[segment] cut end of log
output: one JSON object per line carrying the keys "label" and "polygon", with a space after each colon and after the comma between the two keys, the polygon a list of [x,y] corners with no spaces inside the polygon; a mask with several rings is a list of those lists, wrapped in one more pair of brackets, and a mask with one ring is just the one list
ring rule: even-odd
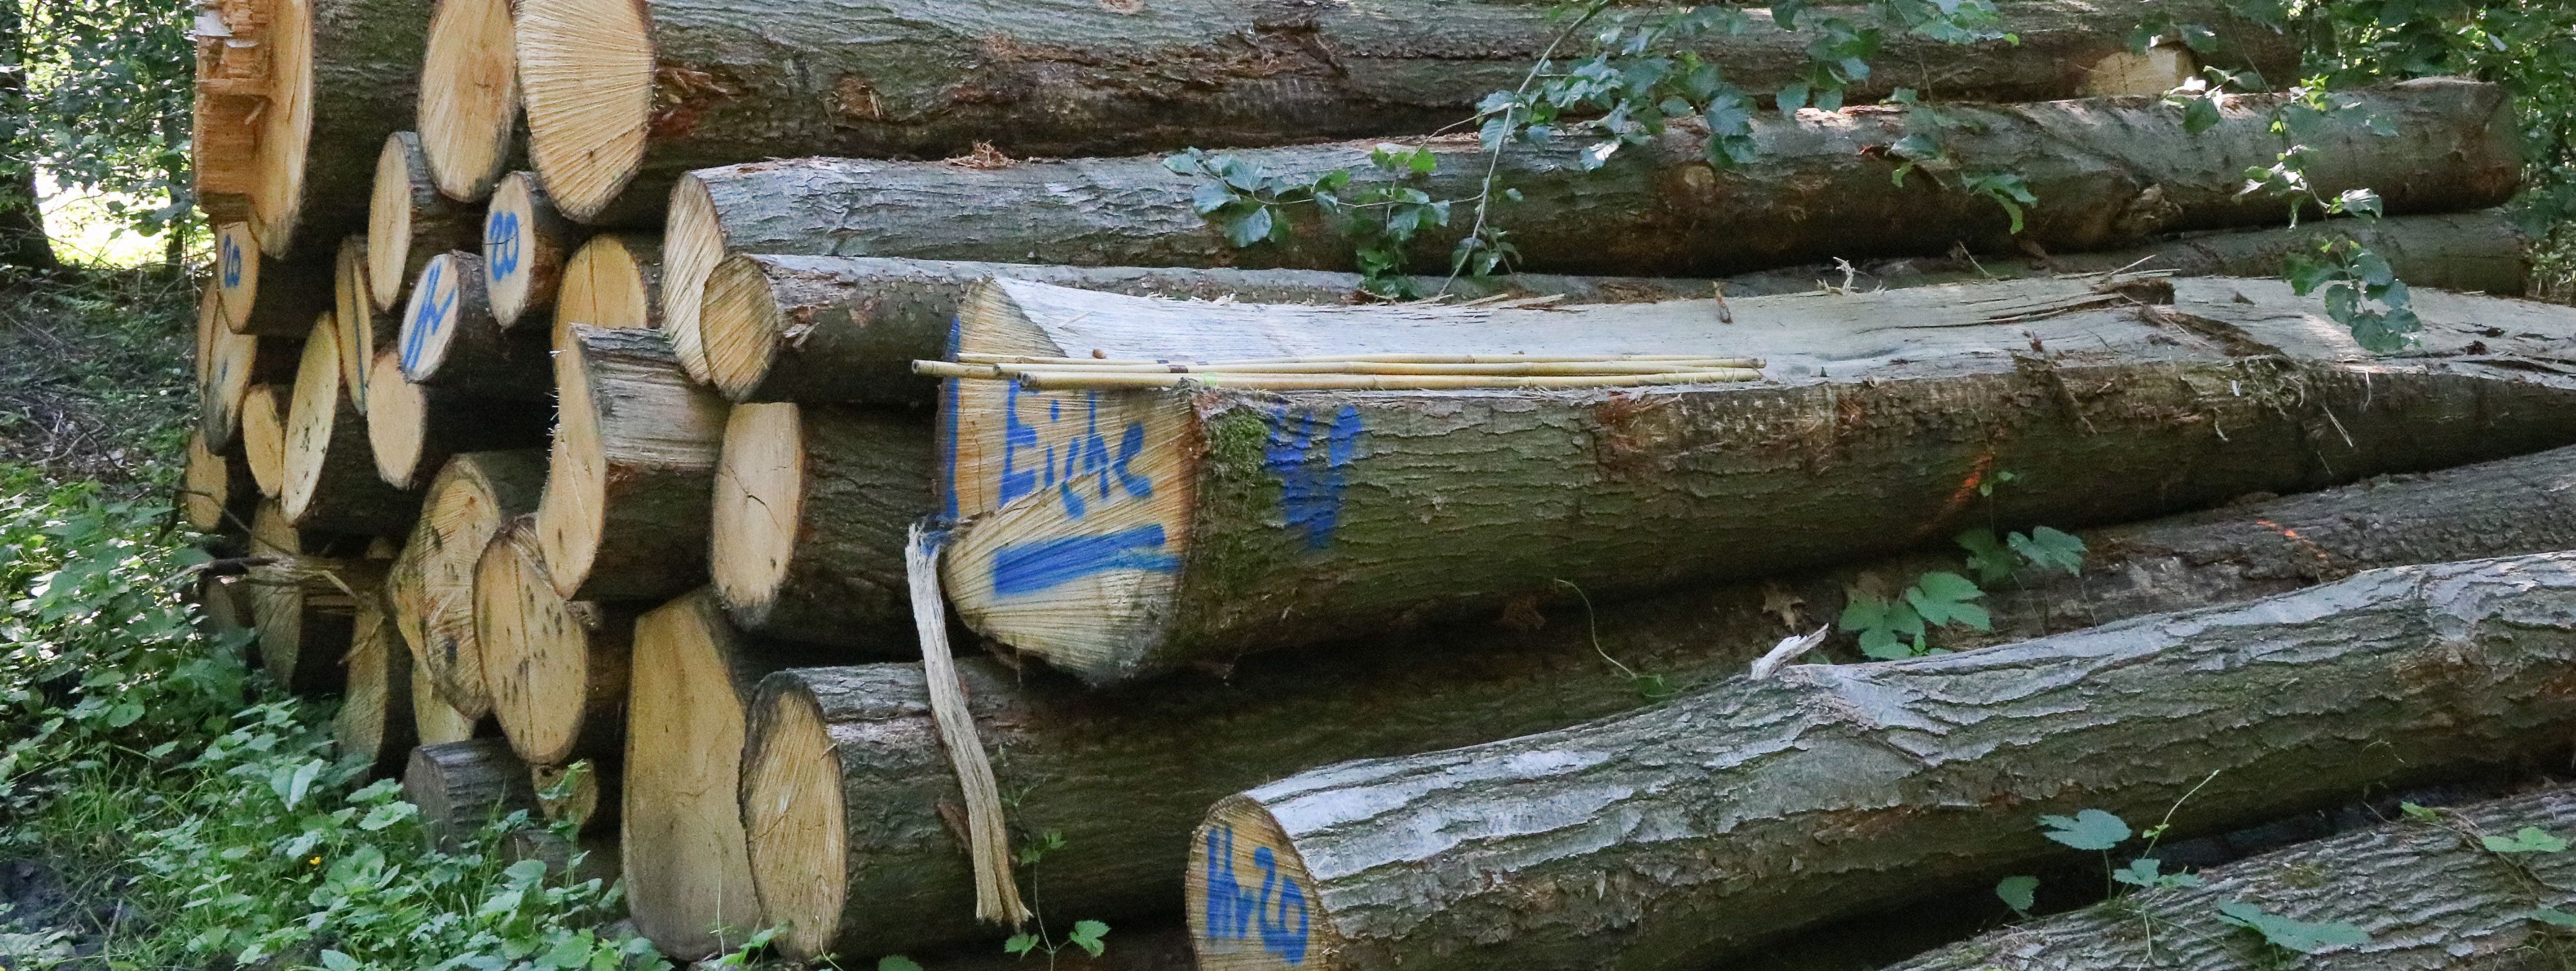
{"label": "cut end of log", "polygon": [[539,452],[468,452],[452,457],[432,481],[423,510],[404,551],[405,564],[393,592],[398,624],[416,641],[437,692],[469,722],[490,712],[491,704],[483,655],[474,620],[474,580],[478,559],[508,522],[529,512],[545,467]]}
{"label": "cut end of log", "polygon": [[507,159],[518,102],[511,16],[507,0],[441,0],[430,20],[423,57],[417,113],[418,137],[436,188],[447,197],[464,202],[478,202],[490,195]]}
{"label": "cut end of log", "polygon": [[2198,75],[2200,65],[2196,57],[2182,43],[2160,40],[2142,52],[2120,51],[2108,55],[2088,68],[2077,92],[2084,97],[2132,95],[2141,96],[2160,96]]}
{"label": "cut end of log", "polygon": [[411,710],[413,660],[403,647],[377,597],[362,597],[357,605],[351,646],[345,660],[347,685],[342,705],[334,723],[334,736],[344,754],[360,755],[386,773],[401,765],[414,745],[416,721]]}
{"label": "cut end of log", "polygon": [[262,496],[273,499],[283,494],[288,388],[263,384],[250,387],[243,396],[240,421],[243,452],[254,482]]}
{"label": "cut end of log", "polygon": [[304,198],[307,156],[313,124],[313,12],[310,0],[273,0],[267,4],[264,31],[269,64],[267,101],[260,111],[249,202],[249,224],[266,254],[282,257],[289,254]]}
{"label": "cut end of log", "polygon": [[683,596],[639,618],[634,639],[622,808],[624,874],[628,882],[629,909],[639,928],[668,955],[683,960],[703,959],[738,943],[764,920],[754,893],[738,799],[747,710],[728,660],[742,648],[711,596],[702,591]]}
{"label": "cut end of log", "polygon": [[215,533],[226,528],[225,513],[228,504],[238,498],[231,493],[232,470],[226,457],[207,448],[204,434],[191,434],[187,448],[182,487],[181,508],[184,521],[200,533]]}
{"label": "cut end of log", "polygon": [[465,836],[515,812],[526,812],[532,820],[538,812],[527,765],[499,739],[476,739],[425,745],[414,749],[404,773],[402,789],[405,800],[418,807],[424,832],[443,849],[453,852]]}
{"label": "cut end of log", "polygon": [[653,118],[656,60],[646,5],[621,0],[529,0],[519,9],[515,46],[530,139],[530,157],[560,209],[574,220],[589,221],[607,209],[638,171]]}
{"label": "cut end of log", "polygon": [[218,284],[209,284],[201,296],[198,325],[200,334],[198,368],[200,409],[199,428],[210,443],[217,447],[228,445],[240,434],[244,402],[250,388],[259,353],[259,337],[233,332],[223,318]]}
{"label": "cut end of log", "polygon": [[255,165],[261,118],[267,103],[271,69],[266,44],[267,16],[258,4],[241,0],[204,4],[196,37],[195,94],[192,116],[191,170],[199,208],[217,223],[248,218],[250,193],[256,181]]}
{"label": "cut end of log", "polygon": [[521,171],[502,176],[492,194],[483,225],[482,251],[487,294],[494,316],[504,327],[513,326],[522,316],[553,304],[566,256],[558,250],[559,235],[549,230],[561,221],[534,173]]}
{"label": "cut end of log", "polygon": [[401,372],[407,380],[422,382],[438,374],[459,331],[460,295],[465,288],[464,273],[482,273],[470,254],[446,253],[429,259],[415,280],[401,318],[398,340]]}
{"label": "cut end of log", "polygon": [[440,696],[422,660],[415,656],[409,661],[413,665],[410,684],[414,728],[419,742],[423,746],[464,741],[474,737],[476,726],[475,720],[458,711]]}
{"label": "cut end of log", "polygon": [[704,183],[692,175],[683,175],[673,187],[668,207],[662,252],[664,273],[663,290],[664,329],[671,335],[673,349],[684,370],[696,381],[713,382],[701,327],[701,302],[709,279],[726,256],[727,245],[713,199]]}
{"label": "cut end of log", "polygon": [[545,484],[534,522],[543,564],[566,590],[576,589],[590,574],[603,535],[606,499],[606,459],[585,356],[569,345],[555,354],[554,367],[557,375],[558,409]]}
{"label": "cut end of log", "polygon": [[716,480],[711,543],[711,567],[715,588],[725,605],[748,626],[757,628],[774,603],[794,552],[803,503],[805,461],[798,406],[787,402],[734,405],[728,420]]}
{"label": "cut end of log", "polygon": [[843,774],[826,722],[815,700],[800,691],[768,693],[756,718],[759,736],[746,751],[741,780],[741,809],[755,886],[768,923],[781,929],[777,941],[786,954],[803,959],[831,951],[847,897]]}
{"label": "cut end of log", "polygon": [[291,522],[305,522],[315,503],[344,401],[337,341],[330,319],[321,319],[307,341],[294,384],[284,432],[280,505]]}
{"label": "cut end of log", "polygon": [[375,361],[372,322],[375,305],[372,298],[368,259],[369,247],[365,237],[351,236],[344,239],[334,259],[333,295],[334,299],[333,322],[338,339],[343,382],[351,389],[351,398],[363,415],[368,407],[367,394]]}
{"label": "cut end of log", "polygon": [[236,333],[245,333],[249,327],[258,289],[262,255],[258,239],[249,222],[235,222],[217,227],[215,241],[217,261],[215,280],[226,327]]}
{"label": "cut end of log", "polygon": [[696,330],[705,366],[705,377],[730,399],[742,402],[754,393],[776,362],[788,328],[763,263],[740,255],[724,259],[708,278],[698,304]]}
{"label": "cut end of log", "polygon": [[412,489],[426,470],[422,468],[428,405],[423,387],[403,380],[397,355],[390,350],[376,356],[368,375],[377,392],[367,420],[367,431],[378,475],[386,483],[400,489]]}
{"label": "cut end of log", "polygon": [[474,620],[494,713],[515,751],[532,764],[560,765],[576,757],[587,725],[596,662],[594,638],[621,638],[592,605],[572,603],[556,593],[530,532],[529,519],[506,526],[484,550],[477,563],[474,582]]}
{"label": "cut end of log", "polygon": [[566,338],[572,325],[584,325],[609,328],[655,327],[660,319],[651,284],[657,270],[649,264],[655,244],[636,239],[643,251],[629,245],[629,237],[603,233],[587,241],[566,263],[557,295],[552,334],[553,346],[560,350],[567,347]]}
{"label": "cut end of log", "polygon": [[[408,276],[416,191],[432,184],[419,134],[400,130],[387,136],[377,160],[369,205],[365,248],[372,306],[390,311],[402,296]],[[441,14],[459,4],[441,4]]]}
{"label": "cut end of log", "polygon": [[1200,967],[1209,971],[1327,971],[1336,966],[1329,940],[1331,932],[1305,866],[1279,826],[1258,803],[1231,796],[1212,809],[1208,821],[1195,833],[1185,882],[1188,932]]}

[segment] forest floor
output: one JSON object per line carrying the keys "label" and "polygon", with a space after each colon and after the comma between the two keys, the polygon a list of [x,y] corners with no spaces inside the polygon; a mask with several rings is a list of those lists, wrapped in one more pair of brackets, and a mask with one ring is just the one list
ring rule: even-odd
{"label": "forest floor", "polygon": [[139,269],[68,268],[53,276],[0,278],[0,464],[37,468],[56,481],[92,480],[113,486],[134,486],[155,480],[185,445],[185,418],[191,413],[196,286],[183,274],[158,266]]}

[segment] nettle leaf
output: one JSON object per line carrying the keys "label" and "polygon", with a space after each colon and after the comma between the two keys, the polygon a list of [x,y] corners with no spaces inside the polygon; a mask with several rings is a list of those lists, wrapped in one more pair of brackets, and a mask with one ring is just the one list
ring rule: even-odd
{"label": "nettle leaf", "polygon": [[1924,573],[1903,597],[1927,623],[1935,625],[1962,624],[1980,630],[1991,630],[1991,617],[1985,608],[1975,602],[1984,596],[1984,591],[1964,576],[1944,571]]}
{"label": "nettle leaf", "polygon": [[1105,943],[1102,938],[1109,932],[1109,925],[1096,920],[1083,920],[1076,923],[1068,936],[1069,941],[1085,950],[1089,955],[1096,958],[1102,956],[1105,951]]}
{"label": "nettle leaf", "polygon": [[1994,889],[1995,894],[2011,909],[2017,913],[2027,916],[2036,903],[2035,894],[2040,882],[2036,876],[2010,876],[1998,882]]}
{"label": "nettle leaf", "polygon": [[2312,954],[2332,947],[2361,945],[2370,941],[2367,933],[2347,922],[2310,923],[2268,913],[2253,905],[2239,901],[2227,901],[2217,905],[2221,921],[2256,932],[2270,945],[2304,954]]}
{"label": "nettle leaf", "polygon": [[2080,575],[2086,547],[2081,538],[2047,526],[2037,526],[2029,534],[2013,533],[2008,540],[2011,549],[2036,567],[2063,569],[2071,575]]}
{"label": "nettle leaf", "polygon": [[2528,853],[2557,853],[2565,851],[2568,847],[2567,841],[2536,827],[2525,826],[2509,837],[2488,835],[2482,838],[2482,845],[2490,852],[2505,854]]}
{"label": "nettle leaf", "polygon": [[1989,583],[1998,582],[2010,578],[2019,568],[2020,562],[1997,537],[1992,529],[1979,527],[1964,531],[1956,537],[1956,543],[1967,551],[1966,566],[1982,581]]}
{"label": "nettle leaf", "polygon": [[2083,809],[2073,816],[2045,815],[2038,818],[2046,838],[2078,850],[2107,850],[2130,838],[2132,831],[2121,818],[2106,811],[2095,809]]}

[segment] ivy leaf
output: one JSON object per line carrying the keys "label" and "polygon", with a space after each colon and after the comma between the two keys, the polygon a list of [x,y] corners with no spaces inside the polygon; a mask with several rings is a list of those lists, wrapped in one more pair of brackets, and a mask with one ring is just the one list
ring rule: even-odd
{"label": "ivy leaf", "polygon": [[1239,217],[1227,221],[1224,226],[1229,244],[1237,248],[1244,248],[1271,238],[1275,227],[1271,210],[1266,206],[1259,206]]}
{"label": "ivy leaf", "polygon": [[1956,543],[1967,551],[1966,565],[1982,582],[1995,583],[2009,578],[2018,570],[2019,562],[1989,528],[1979,527],[1960,533],[1956,538]]}
{"label": "ivy leaf", "polygon": [[[1776,94],[1778,109],[1783,115],[1794,116],[1799,109],[1805,107],[1809,101],[1810,91],[1809,85],[1804,82],[1792,82],[1781,87]],[[1773,8],[1776,17],[1780,8],[1775,4]]]}
{"label": "ivy leaf", "polygon": [[2035,905],[2035,894],[2040,882],[2037,877],[2024,875],[2004,878],[1994,887],[1994,892],[2007,906],[2018,914],[2027,916]]}
{"label": "ivy leaf", "polygon": [[2107,850],[2130,838],[2133,832],[2121,818],[2111,813],[2096,809],[2083,809],[2074,816],[2044,815],[2038,819],[2047,838],[2075,849],[2093,851]]}
{"label": "ivy leaf", "polygon": [[2277,947],[2303,954],[2312,954],[2330,947],[2359,945],[2369,942],[2368,934],[2348,922],[2310,923],[2268,913],[2253,905],[2238,901],[2227,901],[2217,905],[2221,921],[2254,931],[2267,942]]}
{"label": "ivy leaf", "polygon": [[1220,181],[1210,180],[1199,183],[1192,192],[1192,202],[1195,213],[1204,217],[1218,212],[1235,203],[1239,197],[1230,186]]}
{"label": "ivy leaf", "polygon": [[2080,576],[2086,547],[2081,538],[2047,526],[2037,526],[2027,535],[2017,532],[2012,534],[2008,541],[2012,550],[2037,567],[2063,569],[2071,575]]}
{"label": "ivy leaf", "polygon": [[1980,630],[1991,630],[1991,619],[1986,609],[1974,601],[1983,597],[1984,591],[1965,577],[1944,570],[1925,573],[1905,594],[1905,601],[1928,623],[1934,625],[1962,624]]}
{"label": "ivy leaf", "polygon": [[2502,854],[2531,853],[2557,853],[2565,851],[2568,847],[2567,841],[2536,827],[2525,826],[2509,837],[2489,835],[2482,838],[2482,845],[2490,852]]}

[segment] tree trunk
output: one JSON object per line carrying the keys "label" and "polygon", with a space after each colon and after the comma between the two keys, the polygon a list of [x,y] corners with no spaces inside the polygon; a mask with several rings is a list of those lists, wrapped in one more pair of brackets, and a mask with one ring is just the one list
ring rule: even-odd
{"label": "tree trunk", "polygon": [[477,204],[491,197],[497,182],[516,160],[519,98],[513,52],[511,8],[507,0],[439,0],[430,19],[422,61],[417,119],[428,172],[434,173],[433,185],[451,199]]}
{"label": "tree trunk", "polygon": [[547,441],[552,412],[542,403],[504,399],[489,399],[461,389],[414,384],[402,379],[397,353],[389,348],[378,356],[375,367],[376,403],[367,416],[367,430],[379,478],[399,489],[418,489],[457,453],[539,448]]}
{"label": "tree trunk", "polygon": [[[1429,132],[1467,120],[1488,93],[1512,90],[1569,28],[1540,5],[1507,3],[1386,2],[1364,11],[1214,0],[1140,9],[1071,2],[958,16],[952,8],[908,1],[857,7],[788,2],[753,8],[696,0],[654,0],[637,8],[596,0],[533,0],[520,8],[516,35],[534,160],[568,213],[587,222],[645,224],[659,216],[672,178],[689,169],[784,156],[937,157],[968,154],[981,142],[1016,155],[1095,156],[1167,150],[1190,145],[1242,146]],[[1850,99],[1868,103],[1906,85],[1945,99],[2028,101],[2097,93],[2160,93],[2193,69],[2188,57],[2129,85],[2127,34],[2149,14],[2135,4],[2008,3],[2002,28],[2018,36],[1964,46],[1930,40],[1854,7],[1813,12],[1886,33],[1887,45]],[[1699,52],[1747,90],[1766,94],[1810,75],[1818,31],[1782,32],[1762,12],[1747,32],[1708,34]],[[2237,47],[2221,61],[2285,80],[2296,70],[2295,44],[2212,1],[2157,4],[2155,14],[2219,26]],[[1591,56],[1580,42],[1554,50],[1566,65]],[[603,50],[652,52],[648,60],[610,59]]]}
{"label": "tree trunk", "polygon": [[246,533],[261,496],[237,447],[220,452],[207,448],[202,433],[190,435],[181,487],[180,506],[184,523],[198,532],[213,535]]}
{"label": "tree trunk", "polygon": [[464,741],[423,745],[413,750],[403,777],[403,799],[419,808],[422,828],[434,846],[444,852],[458,852],[466,839],[492,821],[514,812],[526,812],[532,820],[539,814],[528,768],[501,739],[475,739]]}
{"label": "tree trunk", "polygon": [[[2518,301],[2422,292],[2425,342],[2408,356],[2376,358],[2278,281],[2209,278],[2152,281],[2169,292],[2079,278],[1815,297],[1530,310],[1190,305],[997,279],[961,309],[960,351],[1209,360],[1317,353],[1693,353],[1767,358],[1768,382],[1617,389],[1452,392],[1028,391],[1009,381],[964,380],[943,410],[949,509],[964,522],[942,565],[943,587],[977,632],[1098,683],[1273,647],[1382,635],[1389,625],[1486,610],[1572,582],[1598,596],[1749,576],[1898,550],[1981,519],[2003,528],[2087,526],[2206,506],[2248,492],[2312,489],[2369,475],[2459,464],[2576,442],[2575,382],[2503,362],[2543,357],[2576,329],[2576,312]],[[1977,488],[1999,469],[2019,479],[1982,500]]]}
{"label": "tree trunk", "polygon": [[303,261],[326,259],[344,236],[365,232],[376,161],[386,138],[412,121],[430,3],[425,0],[269,0],[236,8],[263,21],[231,25],[233,37],[253,36],[266,52],[265,103],[254,122],[258,128],[249,221],[263,250],[272,256]]}
{"label": "tree trunk", "polygon": [[543,451],[533,450],[465,453],[451,457],[428,487],[421,516],[391,573],[389,595],[398,631],[420,656],[439,697],[469,723],[490,713],[491,703],[481,647],[475,631],[473,581],[477,561],[496,534],[509,522],[534,512],[544,481],[546,462]]}
{"label": "tree trunk", "polygon": [[375,171],[366,240],[369,292],[373,309],[386,312],[403,305],[407,289],[432,257],[452,251],[472,251],[477,247],[482,213],[475,207],[443,196],[422,147],[420,134],[399,130],[386,138]]}
{"label": "tree trunk", "polygon": [[557,357],[559,415],[544,496],[537,512],[538,537],[558,592],[573,600],[647,599],[674,595],[704,581],[714,475],[726,418],[726,403],[709,389],[689,381],[672,356],[666,336],[653,329],[575,326],[566,350]]}
{"label": "tree trunk", "polygon": [[275,499],[282,495],[284,485],[285,427],[292,385],[285,381],[252,385],[246,390],[242,405],[240,443],[256,486],[264,498]]}
{"label": "tree trunk", "polygon": [[2518,971],[2563,965],[2567,944],[2530,916],[2539,907],[2565,909],[2576,902],[2576,859],[2564,853],[2530,853],[2509,857],[2484,850],[2474,839],[2481,834],[2505,835],[2527,826],[2563,833],[2576,823],[2576,791],[2553,789],[2441,811],[2439,821],[2404,820],[2308,843],[2202,872],[2200,887],[2138,892],[2119,901],[2006,928],[1906,960],[1888,971],[2086,971],[2153,967],[2185,971],[2245,971],[2273,967],[2289,956],[2261,945],[2259,937],[2217,919],[2219,904],[2249,902],[2272,914],[2310,923],[2345,922],[2367,933],[2370,942],[2320,950],[2316,965],[2361,971],[2431,968],[2459,971]]}
{"label": "tree trunk", "polygon": [[306,343],[287,419],[280,507],[298,528],[397,537],[410,531],[420,509],[421,492],[386,482],[378,473],[366,421],[341,378],[337,337],[327,328],[318,328]]}
{"label": "tree trunk", "polygon": [[1185,897],[1203,967],[1596,968],[1607,954],[1632,969],[1701,967],[1739,955],[1756,942],[1971,879],[1991,879],[2062,853],[2034,829],[2034,815],[2095,807],[2138,820],[2168,808],[2177,835],[2216,831],[2472,768],[2563,758],[2576,704],[2559,683],[2576,650],[2576,557],[2550,555],[2384,570],[2242,607],[2164,615],[2000,648],[1876,665],[1787,667],[1771,679],[1731,681],[1632,717],[1439,753],[1318,768],[1219,801],[1194,839]]}
{"label": "tree trunk", "polygon": [[[1710,168],[1700,133],[1683,127],[1588,171],[1575,160],[1579,139],[1515,150],[1501,161],[1501,179],[1525,198],[1500,204],[1496,219],[1519,249],[1518,269],[1554,273],[1706,276],[1820,260],[1943,253],[1958,245],[2009,252],[2015,239],[2056,253],[2132,246],[2163,232],[2277,224],[2291,209],[2285,199],[2242,192],[2245,169],[2269,167],[2288,144],[2269,128],[2281,95],[2237,97],[2217,127],[2187,135],[2180,110],[2141,97],[1940,109],[1958,123],[1940,136],[1966,172],[2018,172],[2039,201],[2018,234],[1998,204],[1921,171],[1897,185],[1890,146],[1921,129],[1902,108],[1755,120],[1762,157],[1738,168]],[[1197,178],[1171,173],[1156,156],[971,166],[833,158],[762,162],[689,173],[674,190],[667,240],[673,325],[678,328],[723,253],[818,254],[1126,266],[1226,266],[1354,271],[1357,247],[1312,205],[1286,208],[1287,240],[1238,249],[1192,207]],[[2521,165],[2516,124],[2499,87],[2436,78],[2356,93],[2364,109],[2336,115],[2303,143],[2315,150],[2310,179],[2328,197],[2349,188],[2375,187],[2391,214],[2455,211],[2497,205],[2516,191]],[[1356,168],[1349,194],[1377,185],[1416,188],[1439,200],[1474,196],[1490,166],[1471,137],[1427,140],[1439,166],[1426,176],[1397,179],[1368,161],[1374,141],[1237,152],[1280,178],[1305,179]],[[1438,270],[1470,219],[1417,236],[1411,266]],[[2372,135],[2365,115],[2395,123],[2399,136]]]}
{"label": "tree trunk", "polygon": [[344,384],[353,389],[352,395],[362,414],[368,409],[368,391],[375,354],[374,311],[370,294],[367,244],[364,237],[352,236],[343,239],[333,263],[333,288],[334,308],[331,320],[337,340]]}
{"label": "tree trunk", "polygon": [[483,228],[482,253],[486,274],[486,287],[493,315],[504,327],[515,326],[521,317],[552,308],[567,260],[586,239],[589,231],[562,216],[533,172],[520,171],[503,176],[491,199]]}
{"label": "tree trunk", "polygon": [[345,660],[346,691],[334,724],[334,736],[343,755],[367,759],[370,775],[391,776],[400,772],[417,742],[415,717],[411,707],[413,661],[394,630],[379,591],[370,591],[355,606],[352,644]]}
{"label": "tree trunk", "polygon": [[[981,278],[999,276],[1109,292],[1263,303],[1363,303],[1358,274],[1294,270],[1094,268],[882,258],[735,254],[717,266],[691,320],[695,336],[674,329],[675,346],[701,348],[693,375],[714,384],[732,400],[920,404],[934,400],[937,382],[911,374],[910,361],[942,357],[959,300]],[[2278,276],[2284,256],[2335,238],[2355,238],[2390,260],[2400,277],[2417,286],[2520,295],[2527,273],[2526,240],[2502,213],[2487,212],[2309,223],[2297,228],[2193,234],[2110,252],[1984,262],[1954,257],[1863,261],[1850,276],[1823,264],[1745,274],[1714,281],[1682,278],[1606,278],[1521,274],[1448,281],[1447,293],[1461,300],[1562,294],[1572,304],[1706,297],[1713,282],[1729,297],[1800,293],[1843,284],[1865,290],[2085,272],[2170,270],[2182,275]],[[1426,292],[1441,292],[1444,280],[1426,276],[1415,281]]]}
{"label": "tree trunk", "polygon": [[[1053,910],[1109,919],[1166,908],[1179,892],[1188,831],[1220,796],[1338,759],[1398,755],[1567,727],[1736,674],[1780,640],[1831,622],[1853,586],[1960,565],[1953,555],[1912,554],[1858,568],[1685,592],[1592,610],[1571,594],[1506,613],[1504,622],[1440,625],[1401,652],[1370,643],[1322,655],[1248,657],[1222,681],[1183,678],[1109,696],[982,658],[960,658],[982,738],[997,751],[1002,790],[1027,793],[1010,812],[1018,832],[1065,834],[1034,876]],[[886,664],[780,674],[764,685],[744,759],[744,811],[753,868],[787,948],[797,954],[909,951],[977,936],[969,860],[940,807],[960,803],[958,786],[936,741],[917,664]],[[2081,534],[2090,548],[2081,578],[2030,571],[1989,595],[1999,636],[2033,636],[2162,611],[2252,599],[2359,568],[2576,548],[2576,498],[2553,488],[2576,471],[2576,449],[2565,450]],[[783,725],[791,708],[822,713],[829,738],[794,740]],[[814,762],[789,761],[779,752],[800,745]],[[845,852],[827,852],[822,834],[838,834]]]}
{"label": "tree trunk", "polygon": [[556,347],[566,346],[566,335],[574,324],[610,328],[661,328],[663,320],[661,294],[661,241],[656,237],[640,234],[603,233],[590,238],[568,260],[558,290],[551,338]]}
{"label": "tree trunk", "polygon": [[233,333],[222,321],[216,285],[209,284],[201,297],[198,322],[197,369],[199,399],[198,429],[213,449],[229,448],[239,442],[246,397],[252,384],[284,384],[291,381],[301,358],[300,338],[262,337]]}
{"label": "tree trunk", "polygon": [[453,251],[434,256],[423,268],[401,319],[398,345],[403,376],[414,383],[454,388],[492,399],[545,400],[552,392],[550,351],[544,334],[528,328],[504,329],[490,311],[480,258],[471,252]]}
{"label": "tree trunk", "polygon": [[312,331],[316,318],[334,312],[330,263],[336,256],[337,239],[333,250],[293,260],[263,255],[248,223],[231,223],[216,228],[216,280],[226,325],[233,333],[300,339]]}
{"label": "tree trunk", "polygon": [[714,588],[734,622],[748,630],[783,639],[864,649],[893,656],[917,656],[904,557],[908,527],[936,509],[931,428],[917,417],[850,406],[761,403],[733,407],[717,472],[710,548]]}
{"label": "tree trunk", "polygon": [[277,561],[251,568],[246,575],[262,664],[279,685],[294,693],[309,695],[338,693],[345,681],[341,660],[352,645],[357,599],[382,584],[384,565],[360,557],[360,541],[293,527],[275,502],[263,501],[253,521],[250,548],[252,556],[273,557]]}
{"label": "tree trunk", "polygon": [[763,926],[750,875],[737,790],[746,716],[760,679],[790,664],[816,661],[824,651],[756,639],[733,629],[708,591],[689,593],[642,616],[636,627],[627,719],[622,851],[630,911],[639,929],[667,956],[682,961],[699,960],[740,947],[749,934]]}
{"label": "tree trunk", "polygon": [[502,528],[478,559],[474,579],[474,621],[494,713],[513,749],[533,765],[556,766],[578,759],[610,756],[619,751],[635,614],[631,609],[568,600],[557,593],[540,557],[531,519],[522,518]]}

